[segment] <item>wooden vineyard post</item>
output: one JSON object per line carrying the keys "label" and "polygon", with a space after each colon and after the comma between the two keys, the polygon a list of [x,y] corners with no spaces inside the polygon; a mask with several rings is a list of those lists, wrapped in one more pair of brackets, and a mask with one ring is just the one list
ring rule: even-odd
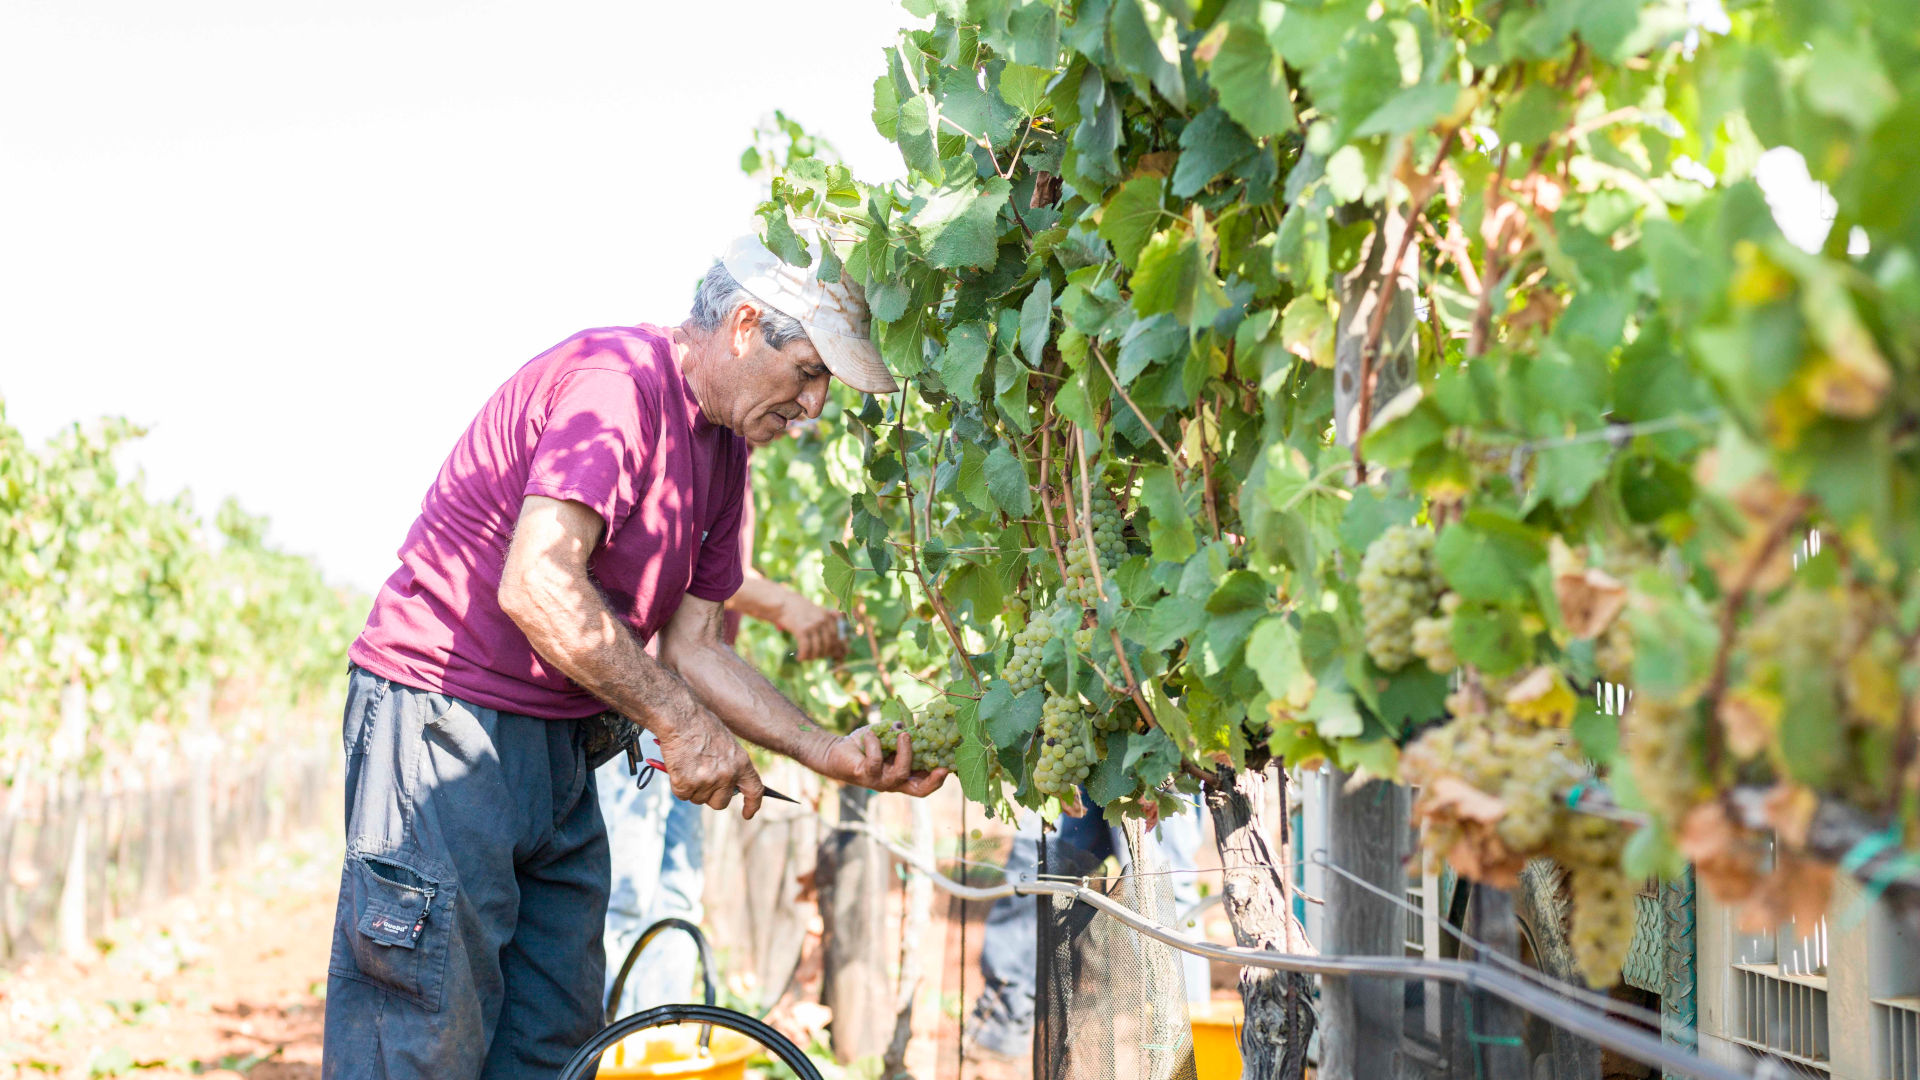
{"label": "wooden vineyard post", "polygon": [[[835,1057],[842,1063],[885,1053],[893,1033],[895,1010],[890,994],[885,915],[892,864],[877,840],[863,833],[841,830],[830,834],[822,843],[816,878],[825,930],[822,1000],[832,1011],[831,1042]],[[839,817],[842,822],[867,821],[874,803],[872,791],[848,785],[839,788]]]}
{"label": "wooden vineyard post", "polygon": [[[1340,870],[1329,870],[1326,877],[1323,949],[1327,954],[1397,956],[1405,954],[1406,917],[1403,909],[1348,877],[1348,873],[1395,898],[1405,895],[1409,809],[1406,788],[1378,779],[1350,789],[1350,777],[1335,770],[1329,780],[1329,850],[1325,859]],[[1319,1076],[1324,1080],[1387,1080],[1407,1074],[1403,1051],[1405,987],[1400,980],[1325,977],[1322,981],[1321,1012],[1323,1024]]]}
{"label": "wooden vineyard post", "polygon": [[[909,869],[903,896],[902,926],[899,950],[899,969],[894,1029],[883,1059],[882,1080],[904,1075],[905,1057],[911,1037],[914,1007],[922,977],[920,954],[932,903],[932,883],[926,873]],[[925,799],[910,799],[912,827],[911,840],[914,854],[928,865],[933,865],[935,860],[933,820],[930,807]]]}
{"label": "wooden vineyard post", "polygon": [[[1215,828],[1217,847],[1225,873],[1224,902],[1238,946],[1299,953],[1312,952],[1303,929],[1293,917],[1284,846],[1278,854],[1269,844],[1269,824],[1264,820],[1268,780],[1265,770],[1251,767],[1236,773],[1225,769],[1205,785],[1207,803]],[[1244,1080],[1297,1080],[1305,1074],[1307,1044],[1314,1030],[1310,979],[1303,974],[1243,967],[1239,978],[1246,1019],[1240,1035]],[[1280,771],[1280,820],[1286,822],[1285,772]]]}
{"label": "wooden vineyard post", "polygon": [[[1460,1024],[1467,1075],[1527,1077],[1531,1067],[1522,1035],[1523,1018],[1515,1006],[1491,995],[1470,990],[1462,995],[1463,1007]],[[1468,922],[1474,936],[1490,949],[1511,957],[1518,957],[1518,929],[1513,898],[1508,891],[1477,883],[1471,886]],[[1476,1058],[1482,1071],[1474,1073]]]}

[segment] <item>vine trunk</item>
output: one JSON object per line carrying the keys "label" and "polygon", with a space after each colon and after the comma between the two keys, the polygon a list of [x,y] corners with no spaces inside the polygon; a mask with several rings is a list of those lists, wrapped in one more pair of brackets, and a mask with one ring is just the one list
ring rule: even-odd
{"label": "vine trunk", "polygon": [[[1284,871],[1285,862],[1268,843],[1269,829],[1265,817],[1269,779],[1264,770],[1223,771],[1204,785],[1225,877],[1224,902],[1238,946],[1301,953],[1312,951],[1304,931],[1292,914],[1290,889]],[[1245,1011],[1241,1040],[1244,1080],[1297,1080],[1304,1076],[1307,1045],[1314,1028],[1310,980],[1303,974],[1243,967],[1239,980]],[[1284,771],[1279,773],[1279,817],[1283,830],[1288,819]]]}

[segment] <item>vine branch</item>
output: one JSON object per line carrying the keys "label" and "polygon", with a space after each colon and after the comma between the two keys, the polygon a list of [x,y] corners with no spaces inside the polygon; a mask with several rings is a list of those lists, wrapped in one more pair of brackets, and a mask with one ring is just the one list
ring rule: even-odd
{"label": "vine branch", "polygon": [[913,571],[944,629],[963,667],[977,690],[980,686],[980,678],[972,662],[962,636],[939,592],[933,588],[925,572],[919,553],[919,543],[912,499],[913,493],[910,471],[907,466],[905,415],[907,408],[907,389],[904,385],[901,389],[900,405],[896,428],[903,472],[902,483],[908,494],[906,512],[911,550]]}

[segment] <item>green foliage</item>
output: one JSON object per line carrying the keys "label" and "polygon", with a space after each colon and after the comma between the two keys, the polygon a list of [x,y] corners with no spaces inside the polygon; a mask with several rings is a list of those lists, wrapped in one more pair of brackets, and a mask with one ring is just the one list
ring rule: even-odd
{"label": "green foliage", "polygon": [[[142,433],[121,419],[70,429],[36,451],[6,421],[0,404],[0,775],[10,783],[47,769],[96,767],[131,753],[152,752],[187,730],[202,705],[228,734],[242,738],[285,737],[265,725],[284,722],[284,714],[337,691],[347,648],[362,618],[363,604],[324,583],[312,562],[265,545],[265,524],[229,502],[221,507],[209,536],[184,496],[163,503],[147,497],[138,477],[124,475],[115,462],[116,449]],[[68,718],[87,716],[84,728],[63,720],[63,696]]]}
{"label": "green foliage", "polygon": [[[1400,747],[1434,724],[1527,721],[1572,731],[1616,780],[1647,761],[1707,782],[1617,784],[1686,793],[1652,810],[1666,831],[1716,788],[1778,782],[1870,809],[1899,804],[1911,819],[1920,615],[1920,181],[1907,134],[1920,116],[1920,51],[1897,4],[1740,4],[1723,25],[1691,25],[1679,0],[1424,2],[955,0],[924,5],[931,25],[903,33],[875,83],[875,124],[900,146],[907,179],[837,195],[797,164],[776,175],[762,215],[830,218],[845,235],[844,270],[868,289],[879,347],[909,387],[892,400],[847,402],[832,422],[835,470],[815,475],[800,543],[837,597],[869,618],[880,650],[864,680],[901,667],[981,703],[979,733],[995,752],[959,758],[968,793],[1050,807],[1031,777],[1043,757],[1025,690],[1126,720],[1088,771],[1094,799],[1125,811],[1199,771],[1282,755],[1391,772]],[[1788,560],[1812,528],[1834,552],[1830,601],[1846,614],[1816,678],[1788,677],[1774,652],[1752,657],[1742,635],[1788,594]],[[1396,616],[1390,671],[1369,656],[1361,572],[1368,547],[1392,526],[1432,527],[1433,595]],[[1751,175],[1761,151],[1796,149],[1838,203],[1831,237],[1817,254],[1787,245]],[[1591,694],[1596,660],[1630,662],[1638,694],[1681,718],[1680,755],[1630,755],[1607,719],[1565,704]],[[1099,500],[1118,505],[1124,556],[1083,590],[1066,563]],[[1473,709],[1449,707],[1442,670],[1456,671]],[[1065,767],[1051,754],[1044,774],[1057,796]]]}

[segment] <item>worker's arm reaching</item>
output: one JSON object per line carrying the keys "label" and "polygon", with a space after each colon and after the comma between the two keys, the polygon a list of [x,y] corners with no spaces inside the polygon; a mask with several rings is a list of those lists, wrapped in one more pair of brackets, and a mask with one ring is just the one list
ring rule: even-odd
{"label": "worker's arm reaching", "polygon": [[773,582],[749,566],[739,589],[725,606],[776,626],[795,639],[795,657],[802,662],[824,657],[839,658],[845,655],[846,643],[840,632],[838,614],[814,603],[795,589]]}
{"label": "worker's arm reaching", "polygon": [[541,656],[594,695],[656,735],[676,796],[724,809],[737,785],[747,817],[758,811],[762,782],[732,733],[790,757],[825,777],[866,787],[925,795],[938,788],[946,773],[913,774],[909,741],[903,738],[892,760],[887,760],[871,730],[842,737],[818,727],[729,648],[721,638],[722,605],[688,595],[661,634],[657,662],[610,611],[588,575],[587,564],[603,526],[598,515],[583,503],[527,496],[507,556],[499,592],[501,605]]}
{"label": "worker's arm reaching", "polygon": [[926,773],[913,773],[910,741],[903,735],[892,759],[885,757],[875,733],[865,728],[844,737],[819,727],[728,646],[721,637],[723,606],[688,595],[660,635],[659,650],[662,662],[675,670],[707,706],[737,734],[757,744],[790,757],[823,776],[864,787],[923,796],[937,789],[947,775],[944,769]]}
{"label": "worker's arm reaching", "polygon": [[611,612],[588,574],[588,562],[604,526],[598,514],[582,503],[528,495],[524,501],[507,555],[498,594],[501,608],[520,628],[538,655],[602,701],[655,734],[665,758],[674,795],[686,800],[725,809],[737,787],[747,818],[757,812],[763,788],[755,768],[728,729],[681,678],[647,653],[622,621]]}

